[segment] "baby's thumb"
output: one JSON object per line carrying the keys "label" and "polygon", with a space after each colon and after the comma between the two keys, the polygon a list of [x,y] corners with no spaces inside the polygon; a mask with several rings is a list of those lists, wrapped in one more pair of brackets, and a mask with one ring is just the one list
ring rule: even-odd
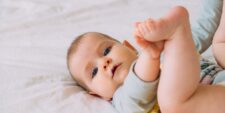
{"label": "baby's thumb", "polygon": [[160,54],[157,50],[156,44],[155,46],[153,43],[152,43],[148,41],[147,41],[144,39],[140,37],[136,36],[135,38],[138,45],[145,51],[149,51],[151,54],[152,58],[157,58],[161,55]]}
{"label": "baby's thumb", "polygon": [[146,49],[148,46],[150,42],[147,41],[140,37],[136,35],[135,38],[137,43],[142,49]]}

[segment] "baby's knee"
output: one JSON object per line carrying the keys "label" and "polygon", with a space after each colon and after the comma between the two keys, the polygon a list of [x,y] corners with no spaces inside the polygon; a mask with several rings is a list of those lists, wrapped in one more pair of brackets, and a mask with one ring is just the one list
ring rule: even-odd
{"label": "baby's knee", "polygon": [[181,6],[177,6],[173,9],[178,11],[176,12],[180,14],[178,15],[184,18],[187,19],[189,18],[189,14],[187,9],[185,7]]}

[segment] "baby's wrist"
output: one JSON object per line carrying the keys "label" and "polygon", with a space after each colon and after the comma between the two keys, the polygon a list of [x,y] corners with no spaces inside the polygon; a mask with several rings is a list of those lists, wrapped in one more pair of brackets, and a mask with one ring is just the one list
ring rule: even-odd
{"label": "baby's wrist", "polygon": [[137,60],[135,67],[135,71],[137,75],[138,76],[144,81],[149,81],[147,82],[154,81],[158,78],[160,69],[160,59],[158,58],[152,58],[151,55],[147,54],[141,53],[138,59]]}
{"label": "baby's wrist", "polygon": [[146,58],[146,56],[151,60],[160,60],[160,54],[162,53],[157,54],[159,55],[154,55],[149,51],[144,50],[142,51],[140,56],[145,56]]}

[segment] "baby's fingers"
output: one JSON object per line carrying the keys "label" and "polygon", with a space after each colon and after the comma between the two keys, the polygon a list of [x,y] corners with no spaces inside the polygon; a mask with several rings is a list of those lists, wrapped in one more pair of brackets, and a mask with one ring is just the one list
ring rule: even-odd
{"label": "baby's fingers", "polygon": [[138,28],[138,26],[142,23],[140,22],[135,22],[135,27],[134,36],[136,36],[143,37],[143,36]]}
{"label": "baby's fingers", "polygon": [[140,34],[140,32],[136,27],[135,30],[133,34],[136,38],[136,36],[140,37],[144,37]]}
{"label": "baby's fingers", "polygon": [[162,52],[158,51],[158,49],[154,43],[147,41],[145,39],[138,37],[136,37],[136,41],[139,46],[143,49],[143,51],[149,52],[150,53],[152,58],[154,59],[158,59],[160,57],[160,53]]}
{"label": "baby's fingers", "polygon": [[145,39],[142,38],[138,36],[135,37],[135,38],[138,45],[143,49],[145,49],[149,46],[150,42],[145,40]]}

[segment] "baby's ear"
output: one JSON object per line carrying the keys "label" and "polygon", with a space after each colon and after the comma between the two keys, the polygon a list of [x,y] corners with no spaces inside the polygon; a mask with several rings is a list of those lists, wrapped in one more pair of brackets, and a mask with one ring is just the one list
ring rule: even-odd
{"label": "baby's ear", "polygon": [[135,46],[133,46],[126,40],[124,40],[122,44],[127,47],[133,50],[137,53],[137,50],[133,47]]}

